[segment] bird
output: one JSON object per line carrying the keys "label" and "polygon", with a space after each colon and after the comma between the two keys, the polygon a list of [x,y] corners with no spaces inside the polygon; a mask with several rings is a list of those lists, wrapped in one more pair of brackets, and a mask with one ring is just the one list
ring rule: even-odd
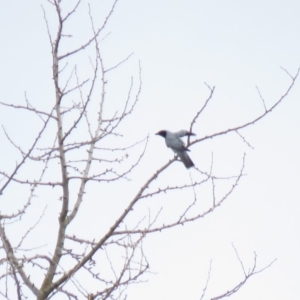
{"label": "bird", "polygon": [[186,151],[190,151],[185,145],[181,137],[196,135],[193,133],[185,130],[181,130],[177,132],[171,132],[167,130],[160,130],[160,131],[155,134],[161,136],[166,139],[165,140],[166,145],[174,151],[174,153],[178,155],[185,166],[188,169],[194,166],[194,164]]}

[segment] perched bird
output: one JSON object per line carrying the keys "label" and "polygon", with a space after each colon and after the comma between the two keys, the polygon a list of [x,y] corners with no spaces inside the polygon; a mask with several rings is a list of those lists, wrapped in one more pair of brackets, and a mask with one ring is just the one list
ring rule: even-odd
{"label": "perched bird", "polygon": [[183,130],[176,132],[171,132],[166,130],[162,130],[158,132],[157,131],[156,135],[159,135],[165,138],[166,145],[170,148],[178,155],[185,166],[186,168],[190,168],[194,166],[193,162],[187,153],[187,151],[190,151],[185,145],[181,138],[179,137],[195,135],[194,133],[184,130]]}

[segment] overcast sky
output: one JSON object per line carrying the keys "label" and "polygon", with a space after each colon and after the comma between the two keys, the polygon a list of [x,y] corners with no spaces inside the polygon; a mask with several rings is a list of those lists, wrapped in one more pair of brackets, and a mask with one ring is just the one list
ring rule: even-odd
{"label": "overcast sky", "polygon": [[[177,130],[189,128],[190,122],[210,92],[204,83],[217,87],[212,102],[195,126],[195,133],[200,137],[241,124],[262,113],[264,108],[256,88],[260,89],[268,108],[284,94],[290,83],[290,78],[280,67],[295,75],[300,65],[300,2],[286,0],[216,1],[188,0],[120,0],[106,29],[106,33],[110,33],[103,42],[104,61],[109,66],[135,52],[120,72],[136,76],[140,60],[142,71],[142,88],[141,99],[133,117],[124,130],[131,142],[150,135],[149,149],[143,167],[137,170],[140,181],[132,182],[129,191],[136,191],[141,181],[173,157],[171,150],[166,148],[162,139],[153,134],[161,129]],[[261,121],[241,132],[254,149],[247,146],[239,137],[233,135],[202,143],[191,149],[191,157],[198,168],[208,173],[213,152],[215,172],[220,176],[228,176],[238,173],[246,152],[245,175],[236,190],[224,204],[212,214],[193,223],[148,237],[144,245],[152,271],[156,274],[147,275],[148,282],[128,288],[128,300],[153,300],[180,299],[199,300],[206,281],[209,266],[212,259],[211,283],[207,292],[208,298],[225,292],[243,279],[243,273],[232,247],[233,242],[247,270],[253,264],[253,251],[257,254],[257,265],[262,268],[277,259],[270,268],[252,278],[232,299],[253,300],[271,300],[296,299],[299,295],[300,265],[300,217],[300,194],[299,190],[300,148],[300,80],[298,80],[289,95],[274,111]],[[41,4],[47,9],[50,21],[56,22],[47,1],[33,0],[21,1],[13,0],[7,1],[1,0],[0,19],[1,44],[0,59],[1,102],[22,103],[25,91],[35,104],[53,101],[50,49]],[[19,142],[25,142],[31,132],[24,133],[18,120],[12,118],[11,112],[0,107],[0,123],[6,126]],[[172,214],[172,206],[180,205],[184,197],[191,197],[191,193],[161,197],[159,206],[166,207],[165,215]],[[189,181],[189,173],[180,163],[175,163],[164,182],[181,179]],[[103,1],[91,1],[93,15],[102,18],[108,10],[102,9]],[[2,160],[15,163],[14,152],[2,152]],[[120,83],[120,90],[112,91],[117,98],[127,88],[128,78]],[[78,21],[73,26],[80,37],[88,34]],[[87,12],[87,1],[83,1],[80,10],[84,16]],[[1,133],[0,144],[6,143],[5,136]],[[191,169],[191,177],[198,175]],[[35,125],[29,122],[29,129]],[[152,203],[145,202],[150,208]]]}

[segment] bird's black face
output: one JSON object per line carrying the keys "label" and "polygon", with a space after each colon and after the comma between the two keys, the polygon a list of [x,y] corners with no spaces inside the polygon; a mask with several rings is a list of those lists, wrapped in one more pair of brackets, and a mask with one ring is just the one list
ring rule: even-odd
{"label": "bird's black face", "polygon": [[157,131],[156,135],[159,135],[165,138],[166,138],[166,130],[162,130],[158,132]]}

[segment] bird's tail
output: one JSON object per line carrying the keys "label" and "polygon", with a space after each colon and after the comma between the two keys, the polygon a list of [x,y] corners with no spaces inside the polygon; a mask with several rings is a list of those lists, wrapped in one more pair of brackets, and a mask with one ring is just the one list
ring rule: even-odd
{"label": "bird's tail", "polygon": [[181,152],[179,156],[181,160],[187,169],[188,169],[194,166],[194,163],[193,162],[189,156],[186,152]]}

